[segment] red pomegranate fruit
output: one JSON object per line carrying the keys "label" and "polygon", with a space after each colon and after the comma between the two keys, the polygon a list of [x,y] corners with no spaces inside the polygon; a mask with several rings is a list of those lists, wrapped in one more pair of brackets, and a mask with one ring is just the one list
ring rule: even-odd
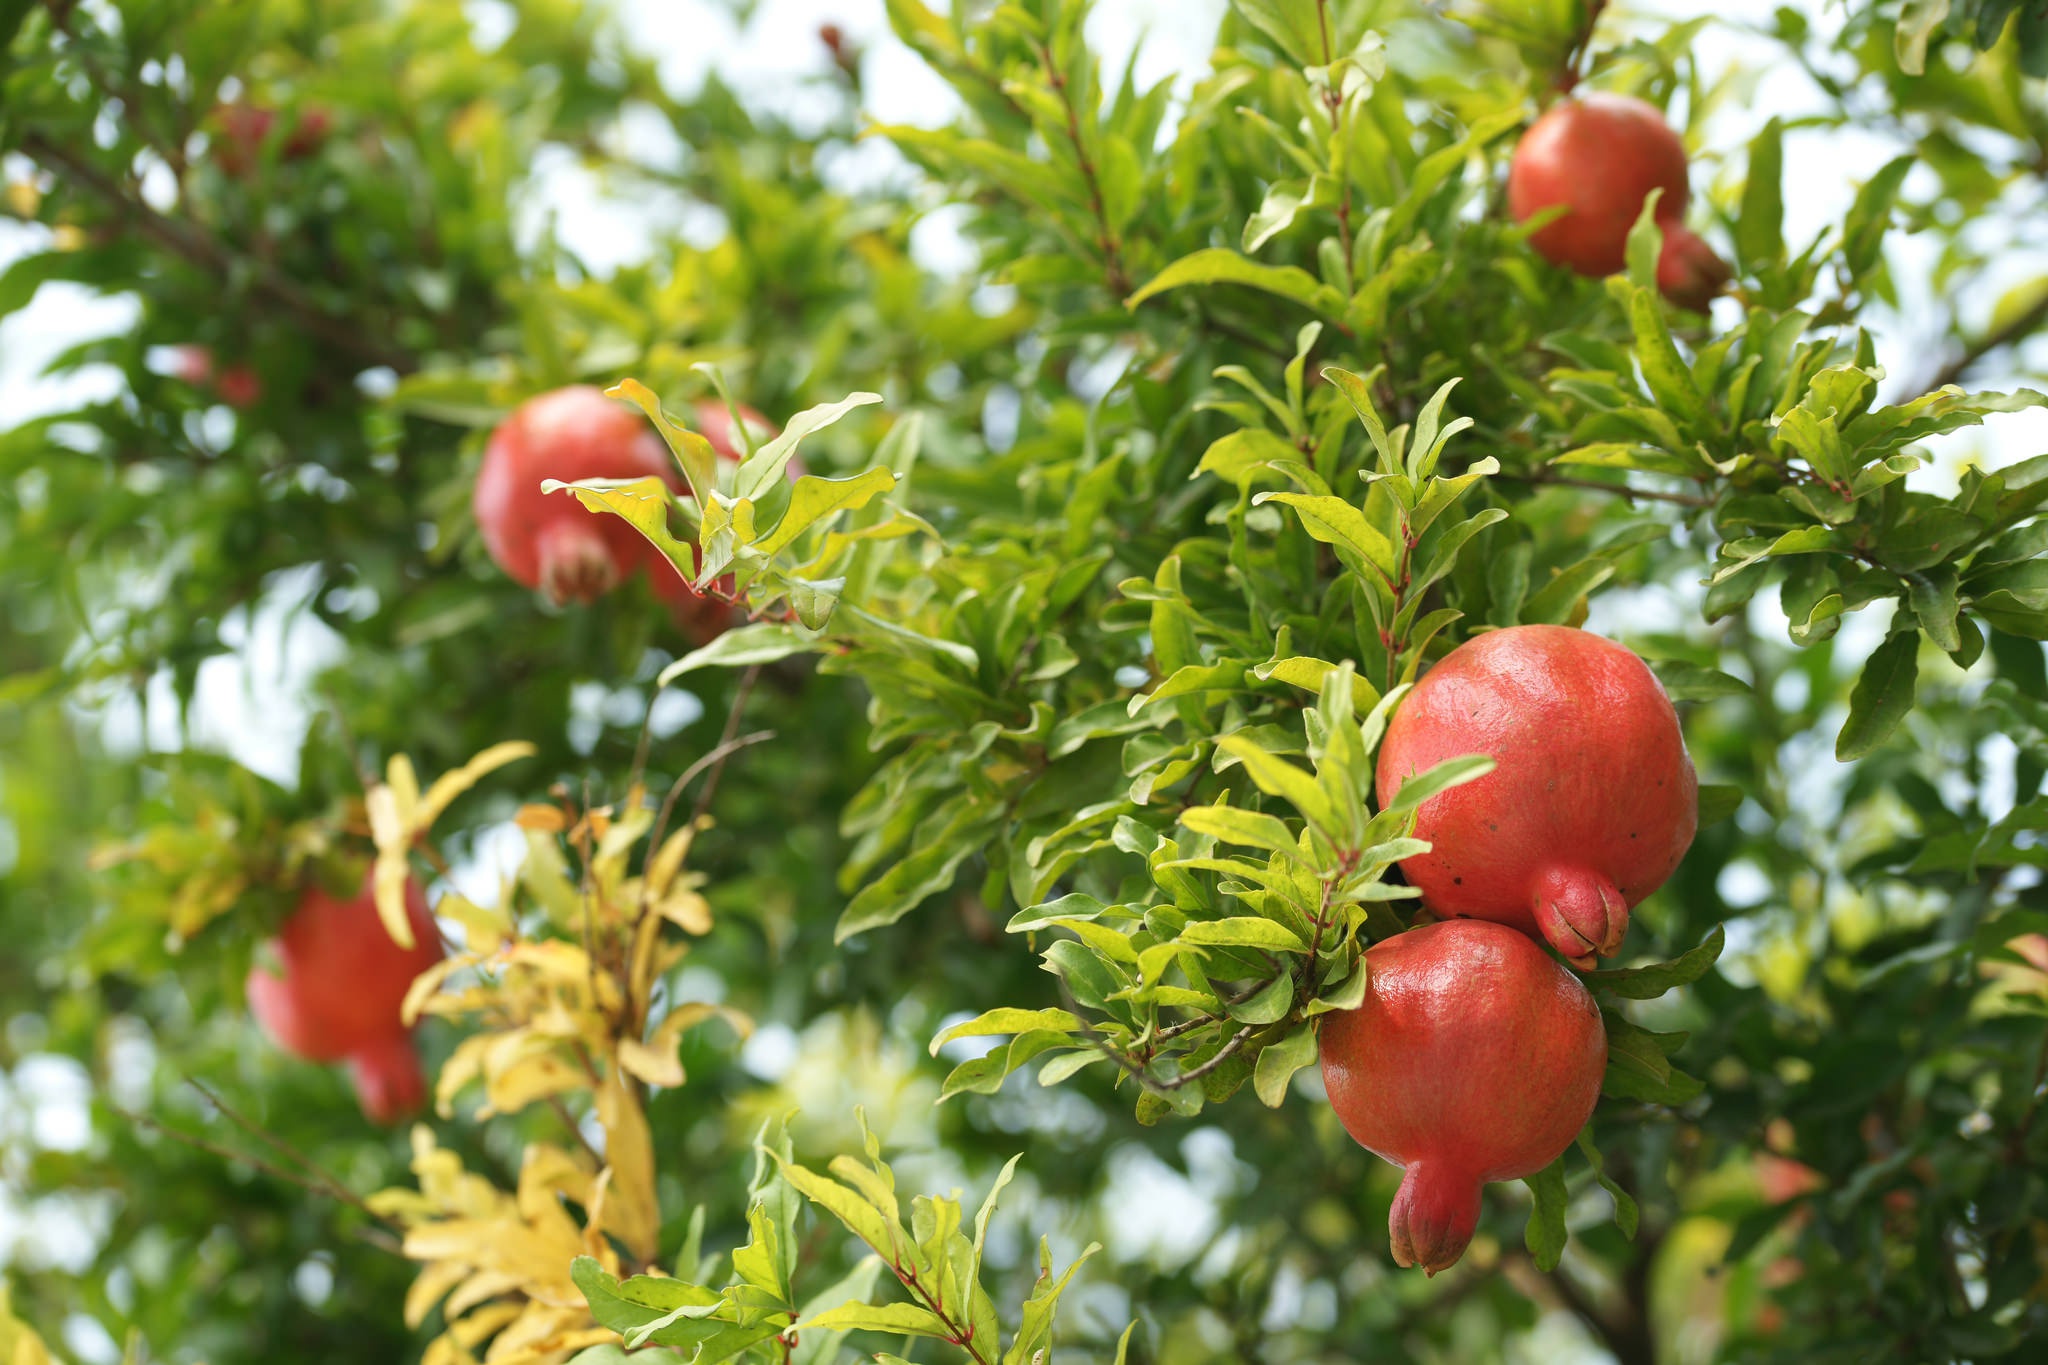
{"label": "red pomegranate fruit", "polygon": [[378,1124],[391,1125],[420,1113],[427,1106],[428,1082],[409,1032],[400,1032],[359,1049],[348,1058],[351,1080],[364,1114]]}
{"label": "red pomegranate fruit", "polygon": [[1651,191],[1663,190],[1654,214],[1664,235],[1656,281],[1667,298],[1682,307],[1703,311],[1730,279],[1730,267],[1682,221],[1689,201],[1687,155],[1682,141],[1654,106],[1634,98],[1607,93],[1593,93],[1560,101],[1536,120],[1523,137],[1511,161],[1507,188],[1510,213],[1518,223],[1556,206],[1567,211],[1532,234],[1531,246],[1553,263],[1596,278],[1626,269],[1626,240]]}
{"label": "red pomegranate fruit", "polygon": [[253,367],[243,363],[234,363],[222,369],[215,384],[215,392],[222,402],[238,410],[246,410],[254,406],[261,400],[263,389],[262,380]]}
{"label": "red pomegranate fruit", "polygon": [[[218,133],[215,156],[223,171],[237,178],[248,176],[257,166],[264,146],[279,118],[278,110],[248,103],[229,103],[216,106],[212,121]],[[295,160],[309,156],[320,148],[331,129],[332,117],[325,109],[315,107],[295,116],[279,148],[280,159]]]}
{"label": "red pomegranate fruit", "polygon": [[1542,938],[1582,969],[1617,950],[1627,929],[1629,910],[1664,883],[1690,846],[1697,824],[1697,780],[1670,700],[1645,663],[1629,649],[1586,631],[1548,624],[1489,631],[1458,647],[1428,672],[1398,707],[1379,751],[1375,784],[1383,808],[1406,778],[1456,756],[1486,753],[1498,762],[1493,772],[1422,802],[1414,833],[1433,847],[1402,862],[1402,873],[1436,915],[1498,921]]}
{"label": "red pomegranate fruit", "polygon": [[684,481],[669,451],[641,416],[591,386],[575,385],[528,400],[491,434],[473,495],[473,511],[489,554],[512,578],[558,602],[587,602],[612,589],[650,556],[639,531],[622,518],[589,510],[570,494],[542,492],[543,480],[624,479],[657,476],[680,491]]}
{"label": "red pomegranate fruit", "polygon": [[310,887],[268,948],[275,965],[261,961],[250,971],[245,987],[253,1016],[274,1041],[291,1053],[315,1061],[348,1060],[366,1113],[381,1122],[417,1110],[426,1085],[402,1013],[403,1000],[414,979],[444,956],[438,931],[417,883],[406,885],[407,910],[417,944],[403,950],[391,938],[378,914],[368,878],[358,896],[338,900],[317,885]]}
{"label": "red pomegranate fruit", "polygon": [[1365,1148],[1406,1169],[1389,1216],[1391,1245],[1396,1262],[1434,1274],[1459,1260],[1477,1228],[1483,1183],[1525,1177],[1545,1168],[1573,1142],[1596,1104],[1606,1061],[1606,1037],[1597,1007],[1583,984],[1520,932],[1486,921],[1451,920],[1397,934],[1368,950],[1366,997],[1358,1008],[1328,1015],[1320,1036],[1321,1068],[1330,1102],[1347,1131]]}

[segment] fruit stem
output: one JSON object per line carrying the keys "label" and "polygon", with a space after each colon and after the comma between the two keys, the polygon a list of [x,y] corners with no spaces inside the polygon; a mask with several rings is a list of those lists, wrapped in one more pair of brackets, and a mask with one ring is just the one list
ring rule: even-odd
{"label": "fruit stem", "polygon": [[1589,52],[1592,39],[1599,20],[1606,6],[1606,0],[1588,0],[1586,14],[1579,30],[1574,36],[1567,50],[1562,64],[1554,79],[1554,83],[1559,93],[1568,94],[1575,89],[1582,76],[1580,65]]}

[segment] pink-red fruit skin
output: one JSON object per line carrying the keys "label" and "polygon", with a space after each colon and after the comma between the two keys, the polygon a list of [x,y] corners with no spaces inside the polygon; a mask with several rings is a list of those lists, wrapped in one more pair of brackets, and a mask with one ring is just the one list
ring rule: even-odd
{"label": "pink-red fruit skin", "polygon": [[1549,261],[1587,276],[1604,277],[1626,269],[1626,240],[1652,190],[1663,190],[1654,214],[1664,238],[1657,274],[1660,291],[1678,305],[1701,312],[1730,279],[1730,269],[1683,221],[1689,198],[1687,153],[1681,140],[1654,106],[1630,97],[1598,92],[1562,100],[1537,119],[1520,141],[1511,163],[1507,187],[1510,215],[1520,223],[1545,210],[1561,207],[1565,212],[1533,233],[1530,244]]}
{"label": "pink-red fruit skin", "polygon": [[492,433],[473,493],[473,510],[488,552],[505,573],[526,587],[539,589],[555,602],[587,602],[613,589],[651,556],[646,540],[626,519],[586,509],[572,494],[542,492],[542,481],[658,477],[680,492],[683,478],[664,444],[639,414],[592,386],[578,385],[552,391],[524,403]]}
{"label": "pink-red fruit skin", "polygon": [[1669,697],[1645,663],[1629,649],[1584,630],[1533,624],[1488,632],[1458,647],[1430,670],[1399,705],[1380,748],[1375,783],[1383,807],[1406,778],[1451,758],[1482,753],[1497,760],[1493,772],[1424,801],[1413,833],[1433,848],[1401,862],[1402,873],[1436,915],[1497,921],[1544,939],[1581,968],[1619,949],[1631,909],[1665,882],[1689,848],[1697,823],[1697,780]]}
{"label": "pink-red fruit skin", "polygon": [[379,1122],[393,1122],[423,1106],[427,1086],[401,1008],[414,979],[444,957],[438,930],[418,884],[408,882],[405,903],[416,946],[402,949],[390,936],[378,914],[369,881],[353,899],[336,899],[317,885],[309,888],[245,981],[252,1015],[279,1047],[313,1061],[347,1061],[366,1114]]}
{"label": "pink-red fruit skin", "polygon": [[1598,1099],[1608,1045],[1599,1012],[1585,986],[1522,933],[1484,920],[1451,920],[1414,929],[1377,944],[1366,953],[1367,989],[1360,1007],[1326,1016],[1320,1036],[1321,1067],[1330,1103],[1349,1134],[1368,1150],[1406,1169],[1390,1213],[1390,1243],[1397,1263],[1436,1273],[1460,1259],[1478,1224],[1481,1184],[1531,1175],[1549,1165],[1575,1140]]}

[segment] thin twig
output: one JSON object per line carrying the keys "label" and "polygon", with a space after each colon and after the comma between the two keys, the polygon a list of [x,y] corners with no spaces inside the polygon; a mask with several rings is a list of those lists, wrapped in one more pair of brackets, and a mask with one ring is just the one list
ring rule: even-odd
{"label": "thin twig", "polygon": [[607,1164],[604,1155],[596,1149],[568,1109],[560,1095],[550,1095],[548,1101],[566,1128],[600,1170]]}
{"label": "thin twig", "polygon": [[1170,1093],[1208,1075],[1237,1053],[1257,1030],[1255,1025],[1246,1025],[1206,1061],[1167,1080],[1153,1078],[1140,1063],[1117,1047],[1100,1028],[1087,1018],[1063,978],[1055,976],[1057,986],[1070,1011],[1080,1023],[1096,1048],[1137,1081],[1141,1087],[1161,1094]]}
{"label": "thin twig", "polygon": [[1042,41],[1038,46],[1042,67],[1049,83],[1059,96],[1066,115],[1066,135],[1071,144],[1086,185],[1098,234],[1097,244],[1104,257],[1106,282],[1111,293],[1120,300],[1131,291],[1131,283],[1122,259],[1121,245],[1109,220],[1097,170],[1083,139],[1076,108],[1065,75],[1056,67],[1048,47]]}
{"label": "thin twig", "polygon": [[1958,383],[1988,355],[2031,337],[2048,319],[2048,291],[2044,291],[2034,303],[2005,323],[1966,346],[1963,351],[1944,366],[1914,392],[1924,394]]}
{"label": "thin twig", "polygon": [[272,1148],[297,1165],[312,1178],[323,1183],[331,1197],[348,1204],[376,1220],[396,1226],[390,1219],[378,1213],[337,1178],[290,1144],[260,1126],[225,1103],[221,1097],[196,1078],[187,1073],[185,1081],[235,1125]]}
{"label": "thin twig", "polygon": [[[334,1190],[302,1173],[285,1168],[256,1154],[228,1147],[163,1122],[150,1115],[115,1107],[112,1112],[130,1123],[148,1129],[172,1140],[221,1159],[245,1164],[273,1178],[324,1197],[334,1197]],[[359,1228],[357,1233],[373,1245],[399,1255],[402,1247],[397,1238],[380,1228]],[[360,1201],[346,1201],[361,1207]]]}
{"label": "thin twig", "polygon": [[[702,819],[708,812],[724,769],[726,759],[741,746],[735,741],[744,708],[761,674],[762,666],[755,663],[740,677],[718,745],[689,769],[679,781],[680,786],[707,765],[709,770],[691,814],[692,824]],[[772,732],[758,732],[760,739],[770,737]],[[759,742],[750,736],[750,742]]]}
{"label": "thin twig", "polygon": [[[1347,278],[1352,268],[1353,249],[1351,224],[1352,208],[1351,176],[1347,164],[1340,185],[1340,198],[1336,211],[1340,245]],[[1330,124],[1333,142],[1332,165],[1336,167],[1341,149],[1335,146],[1344,139],[1343,110],[1345,99],[1341,90],[1341,80],[1332,80],[1326,88],[1323,98]],[[1317,6],[1325,70],[1334,64],[1335,56],[1329,11],[1328,0],[1317,0]]]}

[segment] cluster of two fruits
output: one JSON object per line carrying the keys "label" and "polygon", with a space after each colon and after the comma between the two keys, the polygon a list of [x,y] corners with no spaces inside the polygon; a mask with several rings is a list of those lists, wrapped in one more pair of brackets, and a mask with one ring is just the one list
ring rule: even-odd
{"label": "cluster of two fruits", "polygon": [[1448,759],[1478,752],[1496,759],[1494,771],[1421,804],[1414,833],[1432,848],[1402,863],[1403,874],[1439,921],[1384,940],[1366,952],[1367,994],[1358,1009],[1327,1016],[1320,1037],[1323,1077],[1335,1113],[1360,1144],[1406,1169],[1389,1218],[1396,1261],[1435,1272],[1457,1261],[1475,1232],[1483,1183],[1533,1175],[1563,1154],[1587,1121],[1599,1096],[1608,1047],[1599,1011],[1584,984],[1539,947],[1540,938],[1581,969],[1619,948],[1631,908],[1667,880],[1690,845],[1697,823],[1697,783],[1670,701],[1649,668],[1630,650],[1584,631],[1554,626],[1522,626],[1482,634],[1448,654],[1403,700],[1383,741],[1375,778],[1383,806],[1404,780]]}

